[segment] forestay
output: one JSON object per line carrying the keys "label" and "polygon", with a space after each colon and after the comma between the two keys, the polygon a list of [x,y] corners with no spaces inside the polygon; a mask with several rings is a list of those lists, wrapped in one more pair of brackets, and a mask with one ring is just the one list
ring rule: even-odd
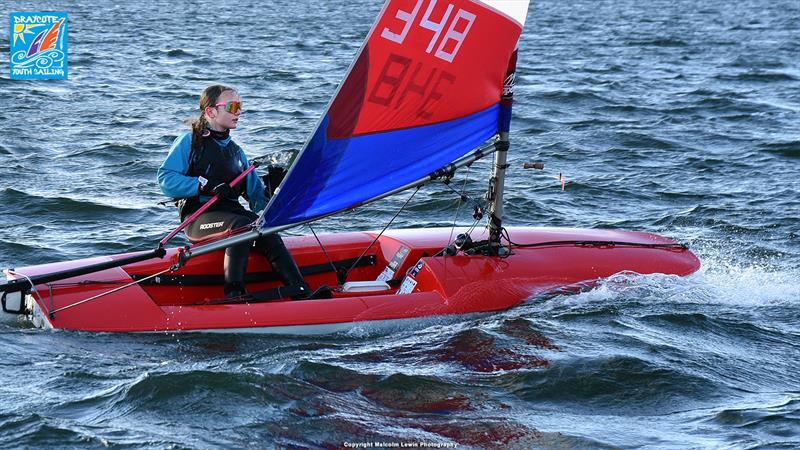
{"label": "forestay", "polygon": [[286,178],[262,215],[261,226],[267,228],[303,222],[349,208],[418,179],[468,153],[497,132],[499,107],[506,71],[517,44],[528,9],[528,0],[388,0],[339,88],[311,137],[297,157]]}

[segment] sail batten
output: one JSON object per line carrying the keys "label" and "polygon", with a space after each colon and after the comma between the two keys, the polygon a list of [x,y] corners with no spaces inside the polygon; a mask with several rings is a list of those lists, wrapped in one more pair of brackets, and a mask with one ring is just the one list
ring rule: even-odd
{"label": "sail batten", "polygon": [[349,71],[311,137],[297,157],[285,180],[263,214],[260,223],[263,228],[303,222],[350,207],[404,185],[465,155],[496,133],[505,71],[516,46],[527,9],[528,0],[388,0]]}

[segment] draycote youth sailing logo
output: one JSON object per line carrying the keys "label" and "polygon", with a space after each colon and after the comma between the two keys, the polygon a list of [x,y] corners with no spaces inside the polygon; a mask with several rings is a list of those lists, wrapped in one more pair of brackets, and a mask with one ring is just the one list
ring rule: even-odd
{"label": "draycote youth sailing logo", "polygon": [[67,12],[12,12],[10,16],[10,78],[15,79],[66,79],[68,74],[67,40]]}

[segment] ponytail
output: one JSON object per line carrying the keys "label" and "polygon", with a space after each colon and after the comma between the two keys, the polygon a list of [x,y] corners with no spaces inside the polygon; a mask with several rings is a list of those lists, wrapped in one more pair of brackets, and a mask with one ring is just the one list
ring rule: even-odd
{"label": "ponytail", "polygon": [[192,121],[191,125],[192,131],[192,150],[197,151],[200,147],[203,139],[209,135],[207,128],[208,122],[205,113],[205,108],[215,106],[222,93],[226,91],[236,91],[231,87],[220,85],[211,85],[206,88],[201,95],[199,105],[200,109],[200,113],[198,118]]}

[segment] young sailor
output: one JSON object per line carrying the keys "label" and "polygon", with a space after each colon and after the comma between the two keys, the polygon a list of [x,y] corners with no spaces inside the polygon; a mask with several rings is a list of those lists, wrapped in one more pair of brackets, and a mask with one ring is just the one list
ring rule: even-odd
{"label": "young sailor", "polygon": [[[259,211],[266,207],[267,200],[263,183],[254,170],[234,188],[228,184],[250,165],[241,147],[231,139],[230,130],[236,128],[242,111],[240,95],[232,88],[220,85],[212,85],[205,89],[200,98],[200,115],[192,124],[192,131],[184,133],[175,140],[166,159],[159,169],[157,177],[162,192],[167,196],[178,200],[179,213],[182,221],[198,209],[214,195],[219,195],[219,199],[186,228],[185,232],[190,241],[194,242],[222,236],[233,230],[248,226],[259,217],[252,211]],[[298,293],[294,298],[309,298],[309,289],[294,260],[277,233],[258,238],[254,244],[257,249],[265,254],[275,270],[287,285],[295,287]],[[253,243],[245,243],[225,249],[224,268],[224,292],[227,297],[237,297],[245,294],[245,277],[249,253]],[[250,211],[244,208],[239,202],[240,195],[249,201]]]}

